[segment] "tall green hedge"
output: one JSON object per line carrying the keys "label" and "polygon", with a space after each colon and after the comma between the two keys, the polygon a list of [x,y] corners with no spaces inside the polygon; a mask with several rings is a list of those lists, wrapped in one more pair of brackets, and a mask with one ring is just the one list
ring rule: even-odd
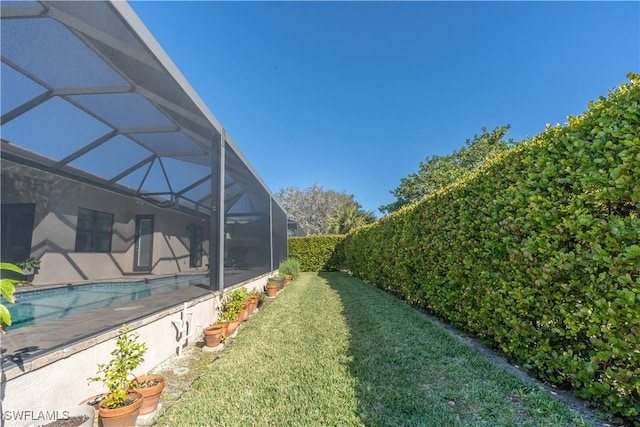
{"label": "tall green hedge", "polygon": [[327,271],[338,270],[344,262],[344,251],[340,248],[345,235],[315,235],[306,237],[292,237],[288,239],[288,257],[296,259],[300,261],[302,271]]}
{"label": "tall green hedge", "polygon": [[570,118],[567,125],[554,127],[517,146],[468,179],[452,185],[415,204],[348,235],[344,243],[345,267],[361,278],[397,294],[493,342],[507,354],[546,380],[574,389],[578,395],[596,404],[606,417],[640,424],[640,76],[629,75],[631,80],[595,103],[582,116]]}

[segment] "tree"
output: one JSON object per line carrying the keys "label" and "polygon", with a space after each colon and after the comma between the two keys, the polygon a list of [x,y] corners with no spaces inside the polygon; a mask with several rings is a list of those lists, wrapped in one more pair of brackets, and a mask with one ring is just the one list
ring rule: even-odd
{"label": "tree", "polygon": [[358,227],[375,222],[376,218],[372,211],[365,211],[360,204],[356,202],[345,204],[342,209],[335,212],[327,218],[326,224],[328,232],[334,234],[345,234]]}
{"label": "tree", "polygon": [[288,217],[296,221],[300,224],[307,234],[311,235],[316,234],[329,234],[330,232],[327,227],[327,219],[335,213],[343,210],[344,206],[355,203],[354,196],[350,195],[343,191],[339,192],[331,190],[325,190],[315,182],[313,186],[303,189],[294,186],[281,189],[275,195],[276,198],[283,207],[287,211]]}
{"label": "tree", "polygon": [[396,197],[396,201],[388,205],[384,205],[379,208],[382,212],[390,213],[467,176],[484,165],[488,159],[501,152],[508,150],[515,142],[510,138],[507,142],[503,139],[510,127],[510,125],[497,127],[491,132],[484,126],[481,135],[475,135],[472,140],[467,139],[464,146],[459,150],[444,156],[433,155],[420,162],[419,171],[401,179],[400,185],[390,192]]}

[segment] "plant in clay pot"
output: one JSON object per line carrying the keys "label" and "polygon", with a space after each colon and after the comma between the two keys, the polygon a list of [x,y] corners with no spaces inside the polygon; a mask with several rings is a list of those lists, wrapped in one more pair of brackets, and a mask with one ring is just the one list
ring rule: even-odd
{"label": "plant in clay pot", "polygon": [[164,376],[155,374],[149,374],[136,377],[130,384],[130,390],[139,393],[143,396],[143,402],[138,415],[146,415],[155,411],[157,408],[161,394],[165,386],[165,380]]}
{"label": "plant in clay pot", "polygon": [[203,328],[204,339],[206,347],[211,347],[209,348],[217,347],[221,343],[223,335],[224,329],[223,325],[219,324],[214,324],[204,329]]}
{"label": "plant in clay pot", "polygon": [[229,336],[234,334],[239,323],[243,320],[240,315],[246,296],[246,290],[243,288],[238,288],[224,296],[222,307],[222,311],[219,318],[223,321],[228,321],[229,323],[227,330],[227,335]]}
{"label": "plant in clay pot", "polygon": [[289,258],[280,262],[278,272],[279,276],[283,277],[284,285],[285,285],[299,277],[301,270],[301,264],[297,259],[293,258]]}
{"label": "plant in clay pot", "polygon": [[28,277],[32,277],[36,273],[37,273],[40,267],[40,260],[33,258],[29,258],[27,259],[16,264],[16,265],[22,269],[24,275]]}
{"label": "plant in clay pot", "polygon": [[228,304],[234,309],[232,310],[239,309],[238,318],[241,322],[247,319],[249,314],[248,309],[248,304],[250,295],[247,290],[243,287],[239,287],[229,293],[226,297]]}
{"label": "plant in clay pot", "polygon": [[116,341],[116,347],[111,353],[112,358],[108,363],[98,364],[98,376],[87,379],[91,382],[102,382],[106,387],[108,391],[105,398],[100,401],[99,408],[99,415],[104,427],[116,426],[120,427],[129,426],[134,427],[139,413],[140,408],[143,402],[143,397],[141,393],[132,391],[130,378],[134,377],[133,372],[144,360],[144,355],[147,350],[146,344],[138,342],[139,334],[132,332],[129,326],[125,324],[120,328],[118,337]]}
{"label": "plant in clay pot", "polygon": [[234,310],[230,310],[224,309],[220,314],[218,318],[218,323],[226,324],[226,330],[225,337],[233,335],[235,332],[239,323],[238,315],[239,313],[239,309]]}
{"label": "plant in clay pot", "polygon": [[257,309],[259,298],[261,293],[259,292],[252,292],[248,295],[250,295],[249,299],[250,303],[250,310],[252,313]]}
{"label": "plant in clay pot", "polygon": [[269,277],[267,280],[266,290],[267,296],[268,297],[272,298],[276,296],[278,291],[282,289],[283,285],[283,281],[281,277]]}

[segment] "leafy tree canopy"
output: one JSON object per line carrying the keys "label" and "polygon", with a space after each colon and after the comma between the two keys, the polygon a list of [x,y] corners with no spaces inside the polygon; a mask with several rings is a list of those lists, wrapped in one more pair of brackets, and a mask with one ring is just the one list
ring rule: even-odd
{"label": "leafy tree canopy", "polygon": [[493,131],[488,131],[486,127],[482,127],[482,133],[474,136],[472,140],[467,139],[464,147],[448,155],[441,156],[437,155],[427,157],[420,165],[418,172],[401,179],[400,185],[390,192],[396,197],[396,201],[388,205],[384,205],[379,208],[383,213],[391,213],[419,199],[463,178],[484,165],[487,160],[493,156],[510,148],[515,142],[511,139],[505,142],[504,137],[511,126],[496,127]]}
{"label": "leafy tree canopy", "polygon": [[[363,216],[372,222],[376,220],[372,212],[364,212],[359,204],[355,200],[353,195],[348,194],[344,191],[325,190],[315,182],[311,187],[301,189],[294,186],[281,189],[274,195],[287,212],[288,217],[298,222],[308,235],[318,235],[336,233],[331,230],[342,230],[346,227],[335,226],[335,222],[340,224],[348,222],[352,223],[360,221],[353,218]],[[348,208],[354,210],[349,216],[341,217]],[[343,218],[338,220],[329,218]]]}
{"label": "leafy tree canopy", "polygon": [[372,211],[365,211],[359,203],[355,202],[351,202],[343,206],[341,210],[336,211],[327,218],[326,225],[329,233],[336,234],[346,234],[358,227],[375,222],[376,218]]}

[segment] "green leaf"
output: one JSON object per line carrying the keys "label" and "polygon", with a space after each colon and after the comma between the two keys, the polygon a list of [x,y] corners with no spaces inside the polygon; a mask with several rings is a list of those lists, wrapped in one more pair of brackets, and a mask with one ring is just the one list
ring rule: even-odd
{"label": "green leaf", "polygon": [[10,325],[12,324],[10,312],[8,310],[5,306],[0,304],[0,319],[1,327],[2,331],[5,331],[5,327]]}
{"label": "green leaf", "polygon": [[0,290],[2,297],[11,303],[15,303],[15,298],[14,294],[15,292],[15,288],[14,284],[20,281],[13,279],[4,278],[0,280]]}
{"label": "green leaf", "polygon": [[5,270],[12,271],[19,274],[24,274],[23,270],[17,266],[13,264],[9,263],[0,263],[0,269]]}

